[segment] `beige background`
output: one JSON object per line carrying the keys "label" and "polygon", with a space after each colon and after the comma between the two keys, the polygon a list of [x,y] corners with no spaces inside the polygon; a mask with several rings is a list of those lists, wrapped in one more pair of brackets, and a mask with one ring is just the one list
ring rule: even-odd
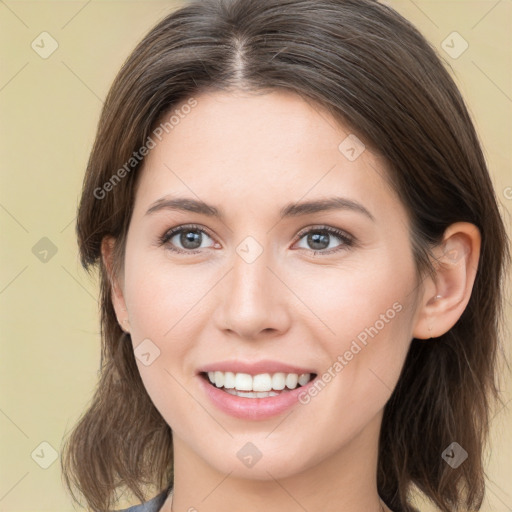
{"label": "beige background", "polygon": [[[0,1],[0,128],[1,152],[0,225],[2,233],[0,276],[1,345],[0,368],[0,512],[31,511],[70,511],[74,509],[62,486],[58,459],[52,462],[52,448],[58,453],[64,433],[70,429],[92,395],[99,363],[99,335],[96,282],[79,267],[74,231],[74,221],[81,184],[103,98],[122,62],[136,43],[155,22],[171,11],[178,2],[93,0],[89,2]],[[512,0],[449,1],[433,0],[387,0],[425,34],[449,64],[466,100],[480,134],[500,204],[509,224],[512,207],[512,131],[511,40]],[[488,468],[488,493],[482,512],[512,512],[512,442],[511,385],[509,378],[504,383],[504,399],[509,405],[496,411]],[[470,46],[456,59],[444,52],[442,43],[455,30]],[[49,36],[38,36],[47,31],[58,44],[57,50],[45,60],[31,47],[32,41],[40,53],[51,48]],[[448,42],[457,53],[465,42],[451,35]],[[505,348],[510,355],[510,334]],[[512,316],[508,305],[509,333]]]}

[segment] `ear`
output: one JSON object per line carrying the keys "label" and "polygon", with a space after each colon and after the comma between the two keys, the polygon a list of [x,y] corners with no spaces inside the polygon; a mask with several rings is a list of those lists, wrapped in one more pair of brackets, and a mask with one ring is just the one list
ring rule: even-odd
{"label": "ear", "polygon": [[105,236],[102,241],[101,248],[102,259],[107,272],[111,287],[111,294],[112,302],[117,318],[119,324],[122,330],[128,333],[129,331],[129,322],[127,309],[124,297],[123,285],[113,271],[114,267],[113,262],[115,242],[116,242],[115,238],[111,236]]}
{"label": "ear", "polygon": [[436,270],[436,277],[434,282],[429,276],[423,286],[423,292],[413,331],[413,337],[420,339],[426,339],[438,337],[450,330],[457,322],[468,304],[477,272],[481,243],[481,237],[479,229],[473,224],[465,222],[460,222],[450,225],[445,231],[442,242],[434,251],[435,257],[434,266]]}

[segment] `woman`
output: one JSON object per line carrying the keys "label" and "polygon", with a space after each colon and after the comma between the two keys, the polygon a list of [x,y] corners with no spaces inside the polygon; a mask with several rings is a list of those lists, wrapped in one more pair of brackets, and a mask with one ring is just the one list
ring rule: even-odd
{"label": "woman", "polygon": [[101,281],[102,368],[95,396],[66,443],[62,461],[67,486],[80,490],[92,510],[111,510],[117,487],[128,489],[145,502],[144,486],[156,487],[158,496],[130,511],[400,511],[414,511],[410,493],[417,488],[442,511],[480,509],[484,491],[482,456],[492,401],[497,395],[495,370],[502,313],[501,279],[510,260],[507,237],[475,131],[459,92],[433,50],[415,28],[390,8],[371,0],[209,0],[192,3],[166,17],[141,42],[121,69],[107,97],[86,174],[76,227],[83,267],[99,266]]}

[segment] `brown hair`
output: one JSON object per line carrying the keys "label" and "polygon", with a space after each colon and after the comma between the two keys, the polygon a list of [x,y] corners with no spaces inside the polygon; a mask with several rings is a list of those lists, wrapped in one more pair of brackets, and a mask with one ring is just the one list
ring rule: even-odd
{"label": "brown hair", "polygon": [[[173,481],[172,431],[153,405],[141,381],[131,345],[118,324],[112,303],[109,277],[101,256],[101,241],[107,234],[116,237],[115,274],[122,269],[126,236],[133,208],[136,178],[144,164],[142,159],[113,184],[112,178],[147,141],[160,118],[184,100],[207,90],[243,89],[263,92],[278,88],[294,92],[331,112],[388,162],[393,186],[399,193],[411,219],[411,239],[418,275],[433,274],[431,249],[441,241],[445,229],[456,221],[468,221],[480,229],[482,240],[478,271],[468,306],[453,328],[430,343],[413,339],[400,379],[385,409],[381,431],[378,466],[378,492],[393,511],[415,511],[409,500],[412,486],[416,486],[442,511],[480,508],[484,492],[483,452],[488,432],[491,405],[498,396],[496,364],[503,323],[503,280],[510,257],[508,240],[481,148],[463,99],[435,51],[409,22],[390,8],[372,0],[203,0],[189,3],[160,21],[146,36],[123,65],[106,98],[86,173],[76,224],[82,265],[88,270],[97,263],[101,280],[101,326],[102,346],[99,382],[89,408],[81,417],[64,446],[61,462],[67,488],[77,487],[93,510],[109,510],[118,487],[129,489],[144,502],[143,486],[152,485],[162,490]],[[455,470],[441,458],[442,451],[455,440],[471,455]]]}

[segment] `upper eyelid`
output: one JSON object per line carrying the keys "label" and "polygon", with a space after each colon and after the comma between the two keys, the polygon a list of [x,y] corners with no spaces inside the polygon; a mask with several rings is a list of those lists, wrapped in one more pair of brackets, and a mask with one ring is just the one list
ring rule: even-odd
{"label": "upper eyelid", "polygon": [[311,225],[301,229],[297,234],[298,237],[301,237],[302,235],[314,230],[322,231],[323,230],[327,231],[331,234],[336,235],[338,234],[335,232],[339,232],[339,235],[343,235],[350,239],[354,237],[349,233],[343,229],[327,225],[317,224],[315,225]]}

